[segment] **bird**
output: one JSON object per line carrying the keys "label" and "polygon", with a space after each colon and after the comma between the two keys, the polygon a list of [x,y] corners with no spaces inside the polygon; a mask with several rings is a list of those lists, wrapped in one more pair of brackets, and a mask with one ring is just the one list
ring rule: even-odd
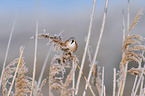
{"label": "bird", "polygon": [[78,47],[78,46],[74,37],[69,38],[67,41],[66,39],[65,45],[70,51],[74,53],[77,49]]}
{"label": "bird", "polygon": [[[54,36],[54,37],[49,35],[49,34],[42,33],[38,35],[38,37],[43,38],[48,38],[52,40],[54,42],[59,44],[63,47],[65,47],[70,50],[70,51],[74,53],[77,49],[78,47],[78,46],[74,37],[70,37],[69,39],[64,42],[59,38],[61,37],[58,37]],[[31,39],[35,38],[35,36],[32,36]]]}

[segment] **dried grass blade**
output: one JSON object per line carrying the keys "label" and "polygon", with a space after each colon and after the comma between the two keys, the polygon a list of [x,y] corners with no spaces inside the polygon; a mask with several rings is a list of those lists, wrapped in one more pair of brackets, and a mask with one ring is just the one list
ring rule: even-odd
{"label": "dried grass blade", "polygon": [[[72,83],[72,89],[75,89],[75,71],[73,72]],[[75,94],[73,90],[72,92],[72,96],[75,96]],[[73,69],[76,65],[74,64],[74,60],[73,63]]]}
{"label": "dried grass blade", "polygon": [[105,95],[103,96],[106,96],[106,88],[104,84],[103,90],[104,90],[103,94]]}
{"label": "dried grass blade", "polygon": [[134,96],[136,96],[137,91],[141,80],[143,78],[143,74],[145,69],[145,64],[142,71],[142,72],[138,81],[134,94]]}
{"label": "dried grass blade", "polygon": [[128,64],[128,62],[125,66],[124,74],[124,78],[121,86],[120,92],[120,96],[124,95],[123,94],[126,81],[127,74]]}
{"label": "dried grass blade", "polygon": [[6,96],[9,96],[11,92],[14,82],[15,81],[18,70],[19,66],[22,61],[23,49],[23,47],[21,47],[20,50],[20,55],[17,67],[13,78],[12,83],[8,92],[8,95]]}
{"label": "dried grass blade", "polygon": [[0,83],[0,88],[1,90],[2,77],[2,76],[4,72],[7,58],[8,54],[11,41],[12,35],[14,31],[15,26],[17,17],[18,17],[18,13],[13,23],[12,28],[10,34],[8,43],[6,53],[4,60],[3,66],[1,74]]}
{"label": "dried grass blade", "polygon": [[138,75],[136,75],[134,83],[132,90],[131,96],[133,96],[134,95],[134,91],[136,84],[138,77]]}
{"label": "dried grass blade", "polygon": [[140,96],[144,96],[142,94],[144,82],[144,77],[142,77],[142,79],[140,89]]}
{"label": "dried grass blade", "polygon": [[143,36],[137,35],[129,35],[127,39],[135,39],[140,41],[144,41],[145,39]]}
{"label": "dried grass blade", "polygon": [[48,52],[43,65],[40,76],[38,81],[37,90],[39,88],[42,78],[44,71],[45,70],[48,59],[49,56],[51,52],[52,46],[51,46]]}
{"label": "dried grass blade", "polygon": [[31,91],[30,96],[32,96],[33,92],[34,83],[35,79],[36,68],[37,54],[37,44],[38,38],[37,40],[38,36],[38,14],[39,4],[39,0],[37,0],[37,13],[36,26],[36,30],[35,34],[36,34],[35,42],[35,46],[34,59],[33,72],[33,77]]}
{"label": "dried grass blade", "polygon": [[[97,56],[100,45],[101,41],[103,35],[104,29],[106,18],[108,5],[108,0],[106,0],[105,9],[103,18],[102,27],[100,33],[98,44],[97,43],[96,50],[94,56],[92,65],[91,66],[87,80],[89,83],[93,69]],[[85,96],[86,92],[88,86],[86,82],[85,90],[83,94],[83,96]]]}
{"label": "dried grass blade", "polygon": [[[93,91],[91,86],[87,80],[87,79],[82,71],[82,74],[85,80],[88,85],[93,96],[95,96],[94,92]],[[80,67],[77,63],[77,65],[80,70]]]}
{"label": "dried grass blade", "polygon": [[128,8],[127,21],[127,29],[129,29],[129,25],[130,21],[129,23],[130,19],[130,0],[128,0]]}
{"label": "dried grass blade", "polygon": [[136,45],[131,48],[129,49],[132,51],[141,50],[145,51],[145,46],[141,45]]}
{"label": "dried grass blade", "polygon": [[[63,94],[60,96],[66,96],[66,94],[69,94],[73,92],[75,90],[73,89],[69,90],[71,89],[67,89],[67,88],[71,82],[72,80],[73,74],[76,68],[76,64],[74,67],[68,75],[64,84],[64,86],[61,93]],[[67,93],[68,92],[70,93]]]}
{"label": "dried grass blade", "polygon": [[116,68],[112,69],[114,70],[114,74],[113,85],[113,96],[115,96],[116,83]]}
{"label": "dried grass blade", "polygon": [[123,41],[124,43],[125,35],[125,25],[124,14],[124,10],[122,10],[123,22],[122,21],[123,25],[122,23],[123,29]]}
{"label": "dried grass blade", "polygon": [[92,11],[91,18],[90,22],[88,35],[85,48],[82,60],[81,67],[79,73],[77,82],[76,87],[76,88],[77,89],[75,93],[77,96],[78,93],[80,81],[82,73],[82,71],[83,69],[86,56],[86,54],[88,47],[91,33],[92,25],[94,14],[95,7],[96,3],[96,0],[94,0],[93,7]]}
{"label": "dried grass blade", "polygon": [[104,87],[103,89],[104,83],[104,68],[103,66],[102,73],[102,87],[101,92],[101,96],[103,96],[104,90],[103,91]]}
{"label": "dried grass blade", "polygon": [[135,18],[129,28],[126,35],[126,39],[128,37],[129,33],[134,27],[137,23],[140,17],[142,12],[142,7],[139,12],[137,14]]}

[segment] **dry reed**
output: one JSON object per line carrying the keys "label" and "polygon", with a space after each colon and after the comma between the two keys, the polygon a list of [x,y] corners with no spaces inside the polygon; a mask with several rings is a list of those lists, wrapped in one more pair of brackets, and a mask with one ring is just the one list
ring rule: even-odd
{"label": "dry reed", "polygon": [[[78,58],[70,49],[65,46],[65,42],[63,42],[62,37],[59,35],[55,35],[53,36],[47,33],[39,33],[38,35],[38,15],[39,1],[37,0],[37,10],[36,31],[36,35],[32,37],[34,38],[35,36],[35,46],[34,59],[33,72],[33,76],[32,78],[25,75],[28,71],[28,69],[25,64],[23,56],[23,47],[20,48],[20,57],[14,60],[5,67],[9,48],[12,36],[13,30],[14,32],[15,20],[10,34],[8,45],[1,75],[0,86],[0,88],[2,83],[2,92],[3,96],[28,96],[26,95],[35,96],[43,96],[42,89],[44,85],[46,85],[50,88],[48,90],[49,96],[59,95],[60,96],[73,96],[78,95],[79,90],[80,90],[79,86],[81,81],[81,75],[85,79],[86,83],[84,90],[85,91],[81,94],[84,96],[86,95],[86,91],[89,85],[90,92],[91,91],[92,96],[96,96],[92,87],[93,84],[96,88],[98,92],[99,96],[106,96],[106,88],[104,84],[105,78],[104,80],[105,69],[103,66],[102,68],[97,64],[96,60],[98,53],[101,41],[103,34],[106,18],[108,5],[108,0],[106,0],[105,8],[102,25],[98,42],[93,59],[92,61],[91,54],[89,47],[89,43],[91,32],[94,13],[96,2],[96,0],[94,0],[92,12],[91,17],[86,45],[84,51],[83,57],[82,58],[81,67],[79,66],[79,62]],[[145,95],[144,81],[145,69],[145,64],[142,68],[142,63],[144,63],[145,59],[144,54],[145,48],[144,43],[145,39],[143,36],[137,35],[130,35],[130,32],[134,27],[137,23],[141,15],[142,9],[139,11],[130,26],[129,27],[130,17],[130,0],[128,0],[128,5],[127,24],[127,32],[125,29],[124,11],[122,12],[123,18],[123,42],[122,55],[122,59],[120,63],[120,69],[117,74],[116,72],[116,68],[114,68],[113,73],[114,71],[113,78],[113,96],[123,96],[124,90],[126,83],[127,74],[136,75],[134,83],[131,94],[131,96],[138,96],[137,93],[141,96]],[[38,83],[35,79],[36,70],[37,52],[37,38],[46,38],[52,46],[47,55],[39,78]],[[52,49],[53,49],[53,51],[57,52],[55,55],[52,59],[50,65],[50,69],[47,77],[43,80],[42,79],[47,61]],[[86,56],[87,52],[88,54],[90,65],[90,70],[87,79],[85,75],[84,76],[83,69],[84,65]],[[131,67],[133,68],[128,69],[128,65],[133,61],[139,66],[137,68]],[[75,78],[75,74],[77,66],[79,69],[79,75],[76,82]],[[93,77],[91,81],[92,85],[91,86],[90,81],[91,77]]]}
{"label": "dry reed", "polygon": [[88,47],[91,33],[92,26],[94,14],[94,12],[96,4],[96,0],[94,0],[92,12],[91,17],[89,28],[88,34],[87,37],[86,45],[84,51],[83,57],[82,58],[81,67],[79,73],[79,75],[77,81],[76,87],[77,91],[75,92],[76,96],[78,94],[80,81],[82,74],[83,69],[85,60]]}

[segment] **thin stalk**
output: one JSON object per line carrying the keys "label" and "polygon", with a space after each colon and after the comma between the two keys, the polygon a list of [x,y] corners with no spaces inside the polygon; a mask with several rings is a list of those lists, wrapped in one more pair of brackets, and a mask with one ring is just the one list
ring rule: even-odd
{"label": "thin stalk", "polygon": [[[142,59],[141,57],[138,68],[141,68]],[[142,51],[142,57],[144,55],[144,51]]]}
{"label": "thin stalk", "polygon": [[120,95],[121,96],[122,96],[124,91],[126,80],[127,75],[128,63],[127,63],[125,67],[125,71],[124,69],[125,73],[124,71],[124,76],[121,89],[120,92],[121,90]]}
{"label": "thin stalk", "polygon": [[17,17],[18,17],[18,14],[17,14],[13,23],[12,27],[9,38],[7,47],[6,54],[4,60],[3,66],[1,74],[0,83],[0,89],[1,91],[2,78],[2,76],[4,72],[6,64],[6,62],[8,55],[11,42],[12,35],[14,31],[15,26]]}
{"label": "thin stalk", "polygon": [[[123,42],[124,40],[128,35],[129,33],[129,17],[130,19],[129,14],[130,9],[129,11],[130,8],[129,3],[130,3],[129,0],[128,1],[128,14],[127,18],[128,16],[127,21],[127,31],[128,29],[126,36],[124,38],[125,33],[125,29],[124,16],[123,17],[123,27],[124,25],[123,34]],[[120,91],[119,94],[120,92],[120,96],[124,95],[123,94],[125,84],[126,80],[126,75],[127,75],[126,71],[127,73],[128,64],[128,62],[125,67],[125,75],[124,73],[125,76],[123,82],[120,82],[123,84],[119,87],[121,87],[119,91]],[[125,53],[123,53],[123,58],[125,55]]]}
{"label": "thin stalk", "polygon": [[[73,72],[72,81],[72,89],[75,89],[75,71]],[[72,96],[75,96],[74,91],[72,91]],[[73,61],[73,65],[72,63],[74,69],[75,66],[74,61],[74,60]]]}
{"label": "thin stalk", "polygon": [[122,21],[123,25],[123,41],[124,43],[125,35],[125,25],[124,14],[124,10],[122,10],[122,11],[123,23]]}
{"label": "thin stalk", "polygon": [[131,96],[133,96],[134,95],[134,91],[136,84],[138,77],[138,75],[136,75],[134,83],[132,90]]}
{"label": "thin stalk", "polygon": [[37,40],[38,34],[38,14],[39,4],[39,0],[37,0],[37,13],[36,26],[36,30],[35,35],[36,33],[35,44],[35,48],[34,59],[33,72],[33,77],[31,91],[30,96],[32,96],[33,92],[34,82],[35,80],[36,68],[37,54],[37,44],[38,38]]}
{"label": "thin stalk", "polygon": [[94,14],[95,7],[96,3],[96,0],[94,0],[92,12],[91,17],[89,28],[87,39],[85,48],[82,60],[81,67],[79,73],[77,82],[76,87],[77,90],[76,90],[75,94],[77,95],[79,90],[79,86],[82,73],[82,71],[83,69],[86,56],[86,54],[88,47],[91,33],[92,25]]}
{"label": "thin stalk", "polygon": [[103,88],[104,90],[103,94],[104,92],[104,96],[106,96],[105,85]]}
{"label": "thin stalk", "polygon": [[[126,79],[126,76],[127,72],[126,74],[127,70],[128,64],[126,64],[125,69],[125,75],[124,73],[125,76],[123,82],[122,81],[120,82],[124,85],[119,86],[121,87],[119,91],[120,95],[121,96],[123,95],[124,88]],[[122,11],[123,17],[123,43],[125,38],[126,38],[125,35],[125,28],[124,15],[124,11]],[[127,30],[129,30],[129,0],[128,1],[128,13],[127,26]],[[129,32],[127,32],[126,36],[128,36]],[[125,52],[123,55],[124,58],[125,54]],[[118,93],[118,95],[119,95],[119,94]]]}
{"label": "thin stalk", "polygon": [[142,71],[142,72],[138,81],[134,94],[134,96],[136,96],[137,91],[141,80],[142,79],[145,68],[145,64]]}
{"label": "thin stalk", "polygon": [[122,81],[120,81],[118,92],[117,96],[119,96],[121,88]]}
{"label": "thin stalk", "polygon": [[113,85],[113,96],[115,96],[116,83],[116,68],[112,69],[114,70],[114,74]]}
{"label": "thin stalk", "polygon": [[[92,65],[92,61],[90,51],[88,48],[88,55],[90,63],[90,67]],[[94,85],[96,86],[99,96],[100,96],[101,92],[100,94],[100,89],[98,84]],[[97,64],[96,65],[97,67]]]}
{"label": "thin stalk", "polygon": [[92,60],[90,50],[88,47],[88,53],[87,51],[90,63],[90,67],[92,64]]}
{"label": "thin stalk", "polygon": [[[122,24],[123,26],[123,42],[124,44],[125,36],[125,25],[124,14],[124,10],[122,10],[122,14],[123,20]],[[123,81],[121,79],[120,84],[119,91],[118,92],[118,96],[119,96],[120,93],[122,89],[121,89]],[[125,54],[126,53],[123,53],[122,58],[124,58]],[[115,95],[115,94],[114,93],[114,95]]]}
{"label": "thin stalk", "polygon": [[128,0],[128,9],[127,22],[127,31],[129,29],[129,25],[130,17],[130,0]]}
{"label": "thin stalk", "polygon": [[104,91],[103,93],[104,89],[103,91],[104,87],[103,89],[104,83],[104,67],[103,65],[102,74],[102,87],[101,92],[101,96],[103,96],[103,95]]}
{"label": "thin stalk", "polygon": [[[89,87],[91,92],[93,96],[95,96],[95,95],[91,86],[87,80],[87,79],[83,72],[82,73],[82,74]],[[77,65],[80,70],[80,67],[77,63]]]}
{"label": "thin stalk", "polygon": [[15,81],[18,70],[19,66],[20,65],[23,53],[23,47],[21,47],[20,50],[20,55],[17,67],[12,81],[10,88],[8,92],[8,95],[6,96],[9,96],[11,92],[12,88],[14,84],[14,80]]}
{"label": "thin stalk", "polygon": [[141,85],[140,90],[140,96],[142,96],[143,87],[144,81],[144,77],[142,77]]}
{"label": "thin stalk", "polygon": [[[133,87],[132,91],[131,96],[134,96],[134,91],[138,77],[138,75],[136,75]],[[138,68],[141,68],[141,65],[142,59],[141,57]],[[144,52],[144,50],[142,53],[143,56]]]}
{"label": "thin stalk", "polygon": [[[96,50],[94,56],[92,65],[91,66],[91,70],[90,68],[89,74],[87,80],[89,83],[90,79],[93,69],[96,59],[96,58],[98,54],[98,52],[102,38],[104,30],[105,23],[106,19],[107,10],[108,6],[108,0],[106,0],[105,9],[104,15],[103,19],[102,26],[100,33],[98,44],[97,43]],[[83,94],[83,96],[85,96],[86,92],[88,86],[86,82],[85,90]]]}
{"label": "thin stalk", "polygon": [[101,96],[101,94],[100,89],[98,84],[97,83],[96,87],[98,91],[99,96]]}
{"label": "thin stalk", "polygon": [[48,52],[44,62],[43,67],[41,71],[41,73],[39,77],[38,83],[37,87],[38,85],[37,91],[39,87],[42,79],[43,73],[44,75],[44,70],[45,70],[48,59],[49,56],[51,52],[52,46],[51,47]]}

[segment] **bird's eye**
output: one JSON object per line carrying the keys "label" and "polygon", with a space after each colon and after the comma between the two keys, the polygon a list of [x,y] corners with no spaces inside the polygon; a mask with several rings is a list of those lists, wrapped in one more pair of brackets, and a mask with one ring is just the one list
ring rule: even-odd
{"label": "bird's eye", "polygon": [[71,44],[76,41],[72,40]]}

